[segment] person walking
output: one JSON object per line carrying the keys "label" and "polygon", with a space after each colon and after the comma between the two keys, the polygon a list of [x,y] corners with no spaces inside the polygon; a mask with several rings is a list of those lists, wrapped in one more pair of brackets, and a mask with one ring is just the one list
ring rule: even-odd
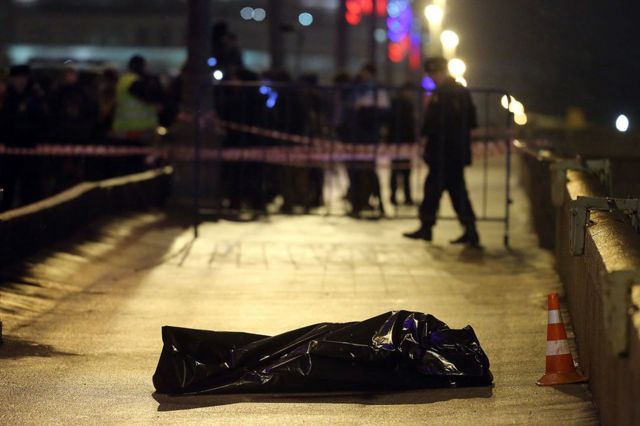
{"label": "person walking", "polygon": [[431,98],[425,114],[422,133],[427,142],[423,157],[430,169],[424,185],[424,197],[419,209],[420,226],[418,230],[403,235],[408,238],[432,241],[432,229],[435,224],[442,193],[446,190],[449,194],[458,219],[464,228],[464,233],[458,238],[450,242],[454,244],[465,244],[471,246],[479,246],[480,241],[476,226],[476,217],[469,198],[464,176],[464,169],[471,164],[471,129],[477,127],[476,111],[469,91],[453,79],[448,72],[448,61],[441,57],[433,57],[425,60],[425,70],[437,86]]}

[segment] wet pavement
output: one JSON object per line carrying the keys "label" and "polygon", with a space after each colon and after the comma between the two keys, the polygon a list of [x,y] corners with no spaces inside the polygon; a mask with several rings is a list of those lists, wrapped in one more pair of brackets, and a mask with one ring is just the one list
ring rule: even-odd
{"label": "wet pavement", "polygon": [[[595,413],[585,384],[540,389],[534,382],[544,373],[546,340],[546,295],[562,286],[552,266],[552,255],[537,248],[535,237],[529,232],[524,199],[516,192],[511,250],[502,247],[502,227],[498,224],[480,224],[484,249],[466,249],[446,243],[460,232],[455,222],[439,223],[433,244],[403,239],[400,234],[415,227],[416,220],[357,220],[345,217],[303,216],[274,216],[267,220],[245,223],[225,221],[202,224],[200,238],[194,241],[191,230],[159,213],[130,215],[117,220],[106,220],[89,230],[34,257],[26,265],[2,269],[0,291],[0,318],[4,323],[5,343],[0,348],[0,424],[136,424],[140,423],[213,424],[597,424]],[[162,346],[160,331],[162,325],[273,334],[317,322],[361,320],[397,308],[431,313],[455,329],[471,323],[491,361],[494,387],[363,394],[253,395],[174,397],[154,395],[151,380]]]}

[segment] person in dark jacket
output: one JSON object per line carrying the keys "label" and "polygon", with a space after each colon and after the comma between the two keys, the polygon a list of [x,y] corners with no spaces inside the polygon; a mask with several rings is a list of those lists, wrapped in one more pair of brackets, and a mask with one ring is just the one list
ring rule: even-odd
{"label": "person in dark jacket", "polygon": [[[6,146],[25,148],[32,147],[43,142],[45,137],[47,109],[42,91],[34,82],[31,75],[31,68],[27,65],[17,65],[10,68],[9,83],[0,113],[0,124],[2,135],[2,141]],[[37,157],[9,156],[1,159],[0,172],[0,186],[4,188],[4,197],[2,203],[2,210],[13,208],[17,187],[20,192],[20,204],[28,204],[42,197],[42,182],[40,161]]]}
{"label": "person in dark jacket", "polygon": [[425,113],[422,134],[428,140],[424,153],[424,159],[430,169],[424,185],[424,197],[419,209],[419,213],[421,224],[419,229],[403,236],[414,239],[432,241],[432,228],[435,224],[440,201],[443,191],[448,191],[458,219],[465,229],[463,235],[450,243],[479,246],[479,238],[476,226],[476,218],[468,194],[464,176],[464,168],[471,164],[471,129],[477,127],[476,111],[469,91],[453,79],[448,73],[446,59],[439,57],[431,57],[425,63],[425,70],[436,84],[436,90],[433,94]]}
{"label": "person in dark jacket", "polygon": [[64,70],[61,84],[51,93],[50,108],[50,142],[61,144],[89,144],[94,133],[98,118],[98,107],[97,102],[93,101],[85,89],[78,80],[78,72],[71,67]]}

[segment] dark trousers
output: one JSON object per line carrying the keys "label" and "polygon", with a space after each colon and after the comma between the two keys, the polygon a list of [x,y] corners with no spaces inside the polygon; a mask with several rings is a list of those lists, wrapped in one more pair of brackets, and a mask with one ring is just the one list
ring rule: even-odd
{"label": "dark trousers", "polygon": [[402,180],[402,187],[403,187],[405,203],[412,203],[410,179],[411,171],[411,166],[409,162],[404,160],[399,161],[395,160],[392,162],[391,183],[390,182],[391,190],[391,199],[392,203],[396,204],[396,194],[398,187],[398,180]]}
{"label": "dark trousers", "polygon": [[381,190],[374,162],[359,161],[355,161],[350,163],[348,171],[349,181],[349,187],[347,197],[352,207],[352,213],[356,214],[362,211],[372,209],[369,203],[369,199],[371,195],[381,200]]}
{"label": "dark trousers", "polygon": [[442,165],[430,165],[429,173],[425,181],[424,190],[424,197],[419,210],[420,218],[423,225],[431,227],[436,224],[436,219],[442,193],[446,190],[449,193],[454,209],[461,224],[465,226],[474,226],[476,219],[468,194],[464,177],[464,166],[452,164],[446,164]]}

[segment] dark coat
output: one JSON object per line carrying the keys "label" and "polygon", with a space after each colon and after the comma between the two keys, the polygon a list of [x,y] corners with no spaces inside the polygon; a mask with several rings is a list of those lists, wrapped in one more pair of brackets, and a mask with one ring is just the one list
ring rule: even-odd
{"label": "dark coat", "polygon": [[424,160],[431,166],[437,165],[466,166],[471,164],[471,129],[476,128],[477,124],[476,110],[469,91],[464,87],[456,82],[453,78],[450,78],[435,91],[425,113],[422,134],[427,137],[427,144],[424,154]]}
{"label": "dark coat", "polygon": [[46,106],[43,98],[34,87],[30,83],[24,91],[19,92],[11,85],[7,91],[6,97],[0,113],[0,120],[2,131],[2,139],[1,143],[11,146],[27,147],[42,143],[45,135],[46,125]]}

